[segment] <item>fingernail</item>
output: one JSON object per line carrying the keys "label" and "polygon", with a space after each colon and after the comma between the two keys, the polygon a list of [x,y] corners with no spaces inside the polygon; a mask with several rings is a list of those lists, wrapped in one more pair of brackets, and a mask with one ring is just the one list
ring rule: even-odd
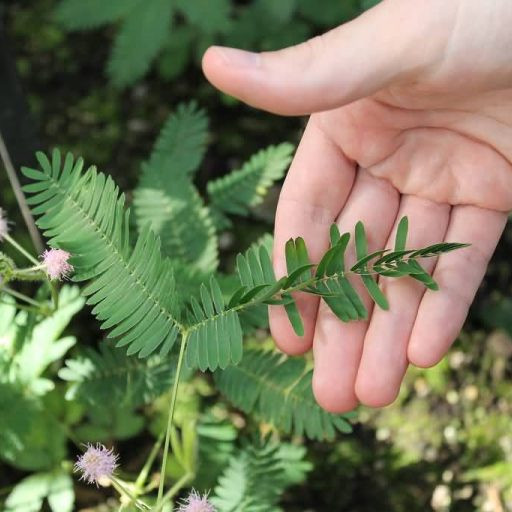
{"label": "fingernail", "polygon": [[243,67],[253,67],[259,64],[260,55],[257,53],[250,52],[233,48],[216,46],[212,49],[224,60],[226,64],[231,65]]}

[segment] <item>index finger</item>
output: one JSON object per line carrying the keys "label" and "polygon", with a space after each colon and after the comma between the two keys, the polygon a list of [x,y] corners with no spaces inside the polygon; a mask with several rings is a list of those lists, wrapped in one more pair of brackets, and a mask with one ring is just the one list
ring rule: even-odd
{"label": "index finger", "polygon": [[[274,264],[276,275],[280,277],[286,274],[286,264],[284,250],[286,240],[300,236],[305,240],[311,261],[316,264],[329,246],[329,227],[334,222],[346,201],[354,182],[355,170],[354,163],[349,161],[342,151],[323,131],[319,122],[320,114],[311,116],[281,191],[276,213],[274,244]],[[304,336],[300,337],[296,335],[282,306],[271,306],[269,314],[271,331],[278,347],[288,354],[297,354],[305,352],[311,347],[319,298],[298,292],[295,296],[304,324]]]}

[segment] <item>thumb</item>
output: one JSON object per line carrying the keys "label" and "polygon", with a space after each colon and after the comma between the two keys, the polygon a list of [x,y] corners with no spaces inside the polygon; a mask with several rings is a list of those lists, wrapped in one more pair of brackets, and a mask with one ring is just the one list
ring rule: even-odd
{"label": "thumb", "polygon": [[372,94],[403,76],[417,70],[435,47],[430,33],[428,46],[423,37],[429,24],[425,20],[441,14],[434,6],[439,1],[429,0],[386,0],[349,23],[299,45],[273,52],[255,53],[224,47],[209,47],[203,58],[203,70],[208,80],[219,89],[253,106],[284,115],[301,115],[334,108]]}

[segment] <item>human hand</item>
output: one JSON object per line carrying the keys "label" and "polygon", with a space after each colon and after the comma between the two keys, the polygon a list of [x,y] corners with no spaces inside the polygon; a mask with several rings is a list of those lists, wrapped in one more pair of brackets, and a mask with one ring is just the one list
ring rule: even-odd
{"label": "human hand", "polygon": [[[424,368],[438,363],[458,334],[512,208],[512,32],[512,3],[508,0],[451,0],[386,0],[351,22],[300,45],[280,51],[256,54],[215,47],[208,49],[202,62],[205,75],[216,87],[256,107],[284,115],[312,114],[281,192],[276,215],[274,260],[277,276],[286,272],[282,248],[289,237],[304,236],[313,261],[318,261],[328,246],[329,225],[335,221],[342,231],[351,231],[359,219],[365,224],[371,251],[391,246],[399,219],[408,215],[410,224],[409,246],[415,248],[443,241],[470,243],[471,247],[441,256],[437,262],[424,262],[441,288],[438,292],[427,291],[413,279],[379,280],[391,306],[389,312],[374,308],[368,321],[343,324],[314,297],[302,295],[297,299],[305,324],[305,337],[296,337],[281,307],[271,307],[270,325],[278,347],[290,354],[300,354],[313,347],[315,363],[313,387],[319,405],[334,413],[350,410],[360,402],[370,406],[384,406],[395,400],[409,362]],[[371,302],[357,280],[354,284],[371,312]]]}

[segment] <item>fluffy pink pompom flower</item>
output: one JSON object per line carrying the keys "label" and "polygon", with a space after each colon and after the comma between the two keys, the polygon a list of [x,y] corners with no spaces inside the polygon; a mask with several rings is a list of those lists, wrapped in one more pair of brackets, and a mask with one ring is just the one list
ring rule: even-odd
{"label": "fluffy pink pompom flower", "polygon": [[74,466],[74,472],[78,471],[82,472],[80,479],[88,482],[89,484],[94,483],[98,484],[100,478],[105,477],[111,477],[117,466],[118,455],[114,453],[112,449],[108,450],[104,445],[98,443],[97,445],[88,444],[86,452],[80,456]]}
{"label": "fluffy pink pompom flower", "polygon": [[8,222],[3,209],[1,207],[0,210],[0,241],[2,241],[5,236],[6,235],[7,235],[9,230],[8,226]]}
{"label": "fluffy pink pompom flower", "polygon": [[216,512],[215,507],[209,502],[207,498],[207,494],[202,496],[193,489],[190,494],[180,506],[177,510],[177,512]]}
{"label": "fluffy pink pompom flower", "polygon": [[60,249],[51,249],[44,252],[42,256],[45,269],[50,279],[61,279],[68,276],[73,270],[73,266],[68,263],[70,255],[68,252]]}

